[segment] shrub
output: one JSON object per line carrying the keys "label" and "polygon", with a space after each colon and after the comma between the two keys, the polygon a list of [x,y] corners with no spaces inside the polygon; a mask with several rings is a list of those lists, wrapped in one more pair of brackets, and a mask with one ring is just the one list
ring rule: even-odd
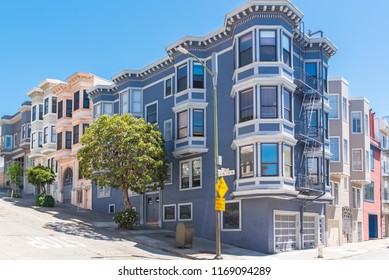
{"label": "shrub", "polygon": [[115,223],[117,223],[119,228],[130,229],[131,229],[138,219],[138,213],[135,211],[131,209],[126,209],[124,210],[119,212],[115,214],[114,218]]}
{"label": "shrub", "polygon": [[36,206],[45,207],[53,207],[55,206],[55,202],[54,198],[50,195],[45,194],[47,193],[42,193],[36,197]]}

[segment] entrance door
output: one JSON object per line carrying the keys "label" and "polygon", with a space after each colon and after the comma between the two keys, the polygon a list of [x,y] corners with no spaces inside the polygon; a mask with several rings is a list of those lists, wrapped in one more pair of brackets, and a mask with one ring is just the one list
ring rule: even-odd
{"label": "entrance door", "polygon": [[73,173],[71,168],[67,168],[64,173],[63,184],[63,203],[70,203],[71,201],[71,194],[73,182]]}
{"label": "entrance door", "polygon": [[376,238],[378,238],[378,217],[377,215],[369,214],[369,239]]}
{"label": "entrance door", "polygon": [[159,219],[159,194],[147,194],[145,204],[146,202],[146,223],[158,223]]}

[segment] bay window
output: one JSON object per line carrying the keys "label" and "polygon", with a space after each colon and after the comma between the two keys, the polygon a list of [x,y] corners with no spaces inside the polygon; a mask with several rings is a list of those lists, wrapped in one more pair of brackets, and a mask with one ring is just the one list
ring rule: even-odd
{"label": "bay window", "polygon": [[240,178],[254,177],[254,145],[250,145],[248,146],[240,147],[239,151],[240,151],[239,157],[240,163]]}
{"label": "bay window", "polygon": [[188,85],[188,75],[187,64],[185,64],[178,67],[177,72],[177,92],[183,91],[183,90],[187,89]]}
{"label": "bay window", "polygon": [[253,119],[254,117],[254,101],[253,88],[240,92],[239,97],[239,121],[242,122],[248,121]]}
{"label": "bay window", "polygon": [[260,44],[259,49],[260,57],[260,61],[275,61],[277,60],[276,41],[276,31],[260,31]]}
{"label": "bay window", "polygon": [[277,111],[278,113],[277,100],[277,87],[267,87],[264,86],[260,88],[260,114],[261,118],[277,118],[278,116]]}
{"label": "bay window", "polygon": [[247,34],[246,34],[239,38],[239,55],[238,53],[239,59],[238,57],[239,64],[238,62],[239,67],[242,67],[249,64],[253,62],[253,47],[252,32],[251,32]]}
{"label": "bay window", "polygon": [[261,144],[261,176],[278,176],[278,144]]}

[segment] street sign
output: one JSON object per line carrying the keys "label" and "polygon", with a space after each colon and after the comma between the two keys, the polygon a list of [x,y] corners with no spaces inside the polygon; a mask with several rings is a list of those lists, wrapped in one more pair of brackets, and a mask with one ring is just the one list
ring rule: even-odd
{"label": "street sign", "polygon": [[219,169],[218,172],[218,176],[220,177],[231,176],[235,175],[235,170],[225,169],[227,168],[221,168],[223,169]]}
{"label": "street sign", "polygon": [[215,187],[220,197],[223,198],[226,193],[227,193],[228,189],[228,187],[223,177],[221,178],[220,178]]}
{"label": "street sign", "polygon": [[218,211],[225,211],[225,198],[216,198],[215,203],[215,210]]}

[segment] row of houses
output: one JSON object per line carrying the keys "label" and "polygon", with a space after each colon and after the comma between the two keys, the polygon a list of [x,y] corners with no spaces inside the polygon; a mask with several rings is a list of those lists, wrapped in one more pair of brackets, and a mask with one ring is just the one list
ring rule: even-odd
{"label": "row of houses", "polygon": [[[0,156],[4,157],[5,169],[13,162],[19,162],[26,169],[37,164],[49,165],[57,175],[57,181],[47,189],[57,201],[100,212],[112,214],[124,208],[120,191],[107,186],[98,186],[82,177],[76,155],[80,145],[80,138],[93,120],[103,114],[131,114],[156,124],[163,134],[170,166],[164,190],[130,194],[131,203],[140,215],[140,223],[174,230],[178,222],[192,222],[196,236],[215,240],[215,216],[214,153],[214,86],[217,91],[218,105],[218,153],[222,159],[220,167],[235,170],[235,176],[224,177],[230,189],[226,195],[226,210],[222,213],[221,232],[222,242],[267,253],[316,247],[319,242],[331,246],[389,236],[388,148],[389,118],[376,118],[365,97],[349,97],[348,82],[343,78],[328,78],[329,61],[338,50],[322,31],[305,33],[303,13],[287,0],[260,1],[252,0],[227,14],[223,27],[201,37],[184,37],[167,47],[167,56],[139,70],[125,70],[107,80],[92,74],[77,72],[65,80],[46,79],[27,93],[30,99],[24,103],[15,115],[1,117],[1,145]],[[33,194],[37,191],[24,179],[24,194]],[[207,74],[208,70],[215,75],[215,80]],[[194,55],[179,52],[183,48]],[[9,185],[7,175],[2,183]],[[205,64],[206,70],[198,60]]]}

